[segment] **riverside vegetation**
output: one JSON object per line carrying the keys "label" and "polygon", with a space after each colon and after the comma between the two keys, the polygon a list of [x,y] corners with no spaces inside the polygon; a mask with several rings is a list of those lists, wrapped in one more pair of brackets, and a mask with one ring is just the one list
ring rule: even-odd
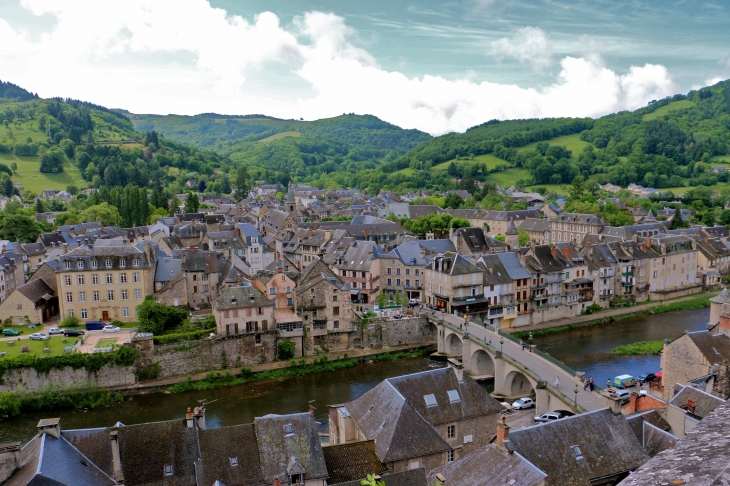
{"label": "riverside vegetation", "polygon": [[646,341],[644,342],[639,342],[618,346],[612,350],[613,354],[620,355],[660,355],[664,345],[663,341]]}

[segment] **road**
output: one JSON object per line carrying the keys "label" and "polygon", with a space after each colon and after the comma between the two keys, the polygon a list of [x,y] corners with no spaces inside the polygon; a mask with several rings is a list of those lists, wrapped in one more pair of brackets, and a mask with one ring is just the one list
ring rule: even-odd
{"label": "road", "polygon": [[[574,389],[578,388],[577,403],[589,411],[595,410],[604,407],[603,400],[597,392],[584,391],[582,382],[562,369],[538,355],[530,352],[527,347],[523,350],[520,345],[478,325],[469,320],[467,332],[478,339],[490,343],[495,349],[501,349],[504,354],[520,363],[549,383],[554,386],[559,379],[559,389],[572,401],[575,397]],[[463,329],[465,322],[464,318],[436,311],[435,316]]]}

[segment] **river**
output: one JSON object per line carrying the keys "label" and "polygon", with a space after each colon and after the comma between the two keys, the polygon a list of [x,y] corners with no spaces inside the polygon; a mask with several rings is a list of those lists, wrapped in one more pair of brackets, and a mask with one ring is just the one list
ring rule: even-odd
{"label": "river", "polygon": [[[327,421],[327,405],[342,403],[356,398],[385,378],[423,371],[444,366],[444,362],[435,362],[425,358],[415,358],[391,362],[385,361],[333,372],[293,377],[277,381],[261,382],[213,390],[175,394],[160,393],[133,397],[132,401],[111,406],[85,410],[61,410],[30,413],[15,418],[0,420],[0,443],[15,441],[28,441],[35,433],[35,426],[41,418],[61,417],[61,427],[67,429],[113,426],[116,422],[131,424],[184,418],[187,407],[196,407],[203,398],[211,404],[207,406],[206,421],[211,428],[252,422],[255,417],[270,414],[283,414],[307,411],[309,400],[314,400],[316,419],[324,425]],[[622,321],[612,325],[588,327],[534,338],[534,344],[575,370],[584,371],[602,385],[606,379],[622,373],[637,374],[657,371],[659,367],[659,356],[616,356],[610,352],[616,346],[634,342],[677,338],[686,330],[704,330],[710,309],[688,310]]]}

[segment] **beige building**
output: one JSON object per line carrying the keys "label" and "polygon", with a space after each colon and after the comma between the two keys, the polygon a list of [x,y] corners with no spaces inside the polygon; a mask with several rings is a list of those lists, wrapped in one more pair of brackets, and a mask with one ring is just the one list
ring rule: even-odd
{"label": "beige building", "polygon": [[72,315],[78,317],[81,321],[92,320],[132,322],[137,320],[136,307],[141,304],[145,296],[154,292],[153,282],[156,265],[154,250],[146,241],[135,246],[126,244],[118,240],[97,240],[93,246],[82,246],[60,256],[57,268],[57,284],[61,318]]}
{"label": "beige building", "polygon": [[563,212],[550,220],[550,239],[548,243],[570,242],[581,243],[587,234],[599,234],[601,230],[606,224],[604,220],[598,216],[591,214],[569,213]]}
{"label": "beige building", "polygon": [[431,305],[450,313],[457,311],[461,314],[465,312],[473,313],[478,312],[487,307],[487,303],[483,288],[483,273],[481,269],[459,254],[454,252],[445,252],[434,257],[425,268],[425,302]]}
{"label": "beige building", "polygon": [[[232,287],[220,296],[214,306],[214,315],[217,327],[217,331],[220,336],[233,336],[248,333],[259,333],[275,329],[274,324],[274,304],[260,291],[251,285],[245,286]],[[257,335],[256,345],[261,345],[261,338]]]}

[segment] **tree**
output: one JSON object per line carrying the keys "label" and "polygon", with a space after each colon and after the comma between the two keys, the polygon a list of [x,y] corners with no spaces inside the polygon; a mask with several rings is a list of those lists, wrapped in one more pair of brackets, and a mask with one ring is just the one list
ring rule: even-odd
{"label": "tree", "polygon": [[381,290],[376,299],[376,303],[380,308],[384,308],[388,306],[389,300],[388,296],[384,290]]}
{"label": "tree", "polygon": [[238,170],[235,184],[237,189],[236,195],[238,200],[245,198],[249,192],[248,179],[248,175],[245,167],[241,166]]}
{"label": "tree", "polygon": [[361,485],[364,486],[385,486],[385,482],[376,480],[376,475],[374,474],[368,474],[366,479],[361,480]]}
{"label": "tree", "polygon": [[459,209],[464,205],[464,200],[459,194],[455,193],[451,193],[447,195],[444,203],[446,208]]}
{"label": "tree", "polygon": [[75,316],[70,315],[64,318],[61,322],[59,326],[60,327],[77,327],[79,324],[79,319]]}
{"label": "tree", "polygon": [[199,193],[200,192],[204,192],[207,187],[207,183],[203,180],[201,179],[198,183],[197,188]]}
{"label": "tree", "polygon": [[34,242],[42,231],[42,227],[34,219],[27,215],[19,213],[15,214],[8,214],[6,209],[0,216],[0,238],[12,241],[20,241],[26,243]]}
{"label": "tree", "polygon": [[585,178],[581,175],[576,175],[573,180],[569,192],[571,200],[576,201],[581,199],[585,193]]}
{"label": "tree", "polygon": [[154,334],[159,334],[166,330],[174,329],[182,325],[187,318],[187,313],[185,310],[170,306],[163,303],[155,302],[153,295],[147,295],[142,304],[138,305],[139,331],[144,332],[151,332]]}
{"label": "tree", "polygon": [[184,212],[187,213],[196,213],[199,209],[199,200],[197,196],[191,192],[187,196],[185,201]]}
{"label": "tree", "polygon": [[530,242],[530,237],[526,230],[518,229],[519,241],[520,248],[521,247],[527,246]]}
{"label": "tree", "polygon": [[279,342],[278,349],[278,356],[280,360],[284,361],[292,359],[295,355],[296,347],[295,343],[290,339],[286,338]]}
{"label": "tree", "polygon": [[10,167],[13,172],[13,173],[17,172],[17,164],[14,162],[12,162]]}
{"label": "tree", "polygon": [[702,223],[706,226],[710,227],[715,225],[715,216],[713,212],[712,211],[708,211],[703,215],[702,219]]}
{"label": "tree", "polygon": [[179,208],[181,203],[179,198],[178,198],[174,196],[170,199],[169,204],[168,212],[172,215],[176,214],[179,212]]}
{"label": "tree", "polygon": [[46,212],[46,208],[45,203],[40,197],[36,199],[35,204],[35,212],[37,213],[41,213]]}
{"label": "tree", "polygon": [[112,206],[105,202],[99,204],[90,206],[79,214],[79,220],[83,222],[89,222],[100,221],[103,226],[110,226],[119,224],[121,217],[118,210],[115,206]]}
{"label": "tree", "polygon": [[39,169],[41,173],[59,173],[63,172],[63,165],[65,158],[63,151],[58,148],[54,148],[45,152],[41,157],[41,161]]}
{"label": "tree", "polygon": [[14,186],[12,180],[8,177],[6,177],[3,181],[3,192],[7,197],[11,197],[13,193]]}
{"label": "tree", "polygon": [[682,218],[681,208],[677,206],[673,217],[668,228],[669,230],[680,229],[689,227],[689,223]]}
{"label": "tree", "polygon": [[79,191],[78,187],[72,184],[67,186],[66,191],[73,196],[77,195],[79,192]]}
{"label": "tree", "polygon": [[229,180],[228,174],[223,174],[222,178],[221,179],[221,193],[224,194],[230,194],[231,190],[231,186],[230,179]]}
{"label": "tree", "polygon": [[730,209],[725,209],[720,213],[719,218],[719,222],[724,225],[730,225]]}

